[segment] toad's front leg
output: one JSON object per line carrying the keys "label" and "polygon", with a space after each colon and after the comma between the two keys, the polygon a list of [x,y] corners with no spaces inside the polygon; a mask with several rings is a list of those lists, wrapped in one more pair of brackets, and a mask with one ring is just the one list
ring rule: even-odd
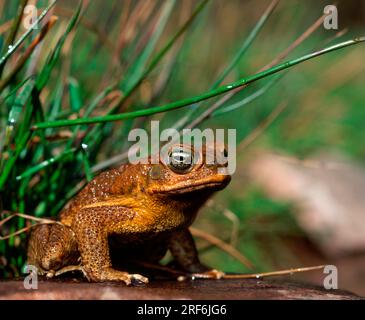
{"label": "toad's front leg", "polygon": [[113,206],[95,206],[82,209],[76,216],[73,223],[72,228],[75,233],[79,251],[80,251],[83,269],[88,280],[92,282],[103,282],[112,281],[123,282],[128,285],[135,282],[143,283],[147,283],[148,279],[138,274],[133,274],[113,269],[109,252],[108,235],[115,233],[119,234],[123,233],[125,223],[129,220],[133,219],[133,213],[127,208],[115,205]]}
{"label": "toad's front leg", "polygon": [[[169,240],[168,246],[174,258],[174,262],[177,263],[178,267],[189,274],[186,275],[192,279],[196,278],[205,279],[221,279],[225,275],[224,272],[209,268],[201,263],[199,259],[197,250],[192,236],[188,228],[180,231],[175,232]],[[181,279],[185,279],[185,277],[180,277]]]}

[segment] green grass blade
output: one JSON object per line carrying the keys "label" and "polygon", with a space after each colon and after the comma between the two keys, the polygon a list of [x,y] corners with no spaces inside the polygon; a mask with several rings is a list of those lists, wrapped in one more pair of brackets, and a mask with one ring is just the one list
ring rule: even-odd
{"label": "green grass blade", "polygon": [[[116,104],[106,115],[111,115],[117,111],[140,85],[155,68],[167,53],[168,53],[175,43],[185,32],[205,7],[210,0],[203,0],[195,9],[188,19],[183,25],[176,33],[167,43],[157,54],[153,59],[147,68],[142,74],[132,87],[127,91],[124,94]],[[96,137],[98,133],[103,128],[101,124],[95,127],[88,133],[88,137]],[[87,141],[87,144],[90,144],[90,141]],[[134,119],[132,117],[128,119]]]}
{"label": "green grass blade", "polygon": [[[269,5],[265,11],[261,16],[249,34],[245,39],[242,44],[239,50],[233,58],[222,72],[217,79],[210,88],[210,90],[216,89],[236,66],[253,43],[277,5],[280,0],[273,0]],[[194,106],[188,111],[184,117],[176,122],[172,127],[179,129],[185,126],[186,124],[200,106],[200,104]]]}
{"label": "green grass blade", "polygon": [[[0,151],[1,149],[0,155],[5,153],[11,140],[11,137],[14,131],[16,125],[20,123],[20,127],[19,131],[20,135],[22,131],[21,128],[23,124],[19,121],[21,117],[23,110],[27,103],[31,95],[31,93],[35,85],[35,81],[32,79],[28,79],[24,84],[19,93],[16,97],[13,104],[12,108],[10,110],[8,117],[8,123],[5,130],[5,135],[4,142],[1,146]],[[0,168],[2,168],[4,159],[1,155]]]}
{"label": "green grass blade", "polygon": [[218,87],[243,57],[243,56],[251,46],[254,41],[263,27],[274,10],[279,1],[277,0],[273,0],[265,11],[260,18],[245,40],[237,53],[215,82],[212,87],[213,90]]}
{"label": "green grass blade", "polygon": [[14,127],[17,124],[20,117],[21,111],[27,102],[30,97],[35,84],[35,81],[32,79],[28,79],[19,93],[9,114],[8,121],[8,126]]}
{"label": "green grass blade", "polygon": [[120,108],[134,91],[136,90],[143,81],[155,68],[162,59],[172,47],[175,43],[180,37],[188,28],[199,14],[204,8],[209,1],[210,0],[203,0],[196,8],[192,14],[189,18],[184,24],[177,32],[160,51],[154,58],[146,69],[135,83],[125,94],[121,99],[119,103],[109,112],[112,113]]}
{"label": "green grass blade", "polygon": [[[13,24],[8,37],[6,41],[6,45],[5,48],[9,48],[14,41],[16,37],[18,31],[23,15],[24,9],[27,4],[28,0],[21,0],[16,18],[13,20]],[[5,65],[4,63],[0,68],[0,77],[2,73]]]}
{"label": "green grass blade", "polygon": [[[91,101],[85,109],[84,116],[87,117],[91,114],[98,105],[111,91],[115,89],[116,85],[112,85],[106,88]],[[67,142],[66,149],[67,149],[71,148],[75,143],[77,139],[78,134],[79,130],[80,132],[81,126],[76,126],[73,131],[73,135],[71,139],[69,139],[68,144]]]}
{"label": "green grass blade", "polygon": [[70,78],[69,81],[69,93],[71,110],[76,113],[78,113],[83,105],[82,99],[81,98],[80,87],[76,79],[74,78]]}
{"label": "green grass blade", "polygon": [[272,79],[266,84],[261,88],[252,94],[238,102],[234,103],[220,109],[219,109],[212,113],[212,117],[214,117],[219,116],[228,112],[230,112],[240,108],[252,102],[264,94],[283,77],[286,74],[280,74],[280,75]]}
{"label": "green grass blade", "polygon": [[89,116],[103,99],[116,88],[116,85],[112,85],[107,87],[92,100],[88,105],[85,110],[85,116]]}
{"label": "green grass blade", "polygon": [[62,48],[67,37],[72,30],[76,24],[82,8],[82,1],[80,1],[76,11],[69,23],[67,27],[65,32],[59,40],[55,48],[50,55],[47,60],[44,66],[37,79],[36,87],[40,92],[47,83],[53,69],[60,55]]}
{"label": "green grass blade", "polygon": [[72,120],[63,120],[38,123],[33,126],[32,130],[44,129],[51,127],[57,127],[72,126],[82,124],[87,124],[104,123],[152,115],[184,107],[210,98],[227,92],[239,87],[249,84],[273,74],[292,67],[296,65],[319,56],[353,45],[364,42],[365,41],[365,37],[361,37],[351,40],[345,41],[318,51],[313,52],[277,65],[273,67],[248,77],[244,78],[232,83],[204,93],[200,95],[184,99],[161,106],[149,108],[145,110],[141,110],[113,115],[102,116],[90,118],[83,118]]}
{"label": "green grass blade", "polygon": [[[166,27],[168,21],[171,15],[176,4],[176,0],[172,0],[164,3],[160,13],[159,14],[158,19],[153,28],[153,32],[147,44],[140,55],[128,70],[126,76],[123,78],[127,79],[126,85],[121,86],[122,92],[128,92],[136,85],[146,69],[146,65],[156,46],[158,41]],[[133,119],[131,119],[124,124],[123,131],[125,132],[131,129],[133,125]]]}
{"label": "green grass blade", "polygon": [[[34,121],[46,121],[44,120],[45,118],[42,103],[40,100],[40,93],[35,87],[32,92],[32,103],[34,115]],[[39,135],[41,139],[41,146],[38,150],[38,151],[42,150],[43,152],[43,158],[47,158],[51,156],[51,154],[48,147],[48,142],[46,138],[46,132],[44,131],[39,134]]]}
{"label": "green grass blade", "polygon": [[18,48],[24,41],[33,31],[35,26],[39,24],[45,17],[51,8],[56,4],[57,0],[54,0],[42,13],[36,20],[28,30],[19,38],[17,42],[12,45],[8,47],[8,49],[6,53],[0,60],[0,68],[4,68],[3,67],[6,62],[10,57]]}
{"label": "green grass blade", "polygon": [[11,91],[2,98],[0,104],[4,103],[8,98],[12,96],[31,78],[33,77],[31,75],[23,80],[18,84],[13,87]]}
{"label": "green grass blade", "polygon": [[80,154],[84,169],[84,171],[86,179],[88,182],[92,180],[93,179],[93,175],[90,164],[89,162],[87,153],[85,148],[81,148],[81,150]]}
{"label": "green grass blade", "polygon": [[62,153],[59,155],[48,159],[43,161],[40,163],[28,169],[20,175],[16,177],[16,180],[20,180],[35,174],[36,173],[42,170],[47,167],[67,158],[75,153],[76,149],[77,148],[72,149]]}
{"label": "green grass blade", "polygon": [[52,103],[50,108],[48,110],[47,114],[47,118],[51,120],[55,120],[61,111],[62,102],[62,98],[64,91],[64,85],[62,81],[59,81],[55,90],[54,97],[54,99]]}
{"label": "green grass blade", "polygon": [[4,190],[3,189],[11,171],[15,164],[15,163],[24,147],[25,147],[31,136],[31,132],[28,132],[28,133],[22,136],[20,141],[18,143],[15,151],[9,158],[6,162],[0,176],[0,190]]}
{"label": "green grass blade", "polygon": [[143,71],[147,62],[153,51],[165,27],[174,7],[176,3],[176,0],[166,2],[163,9],[155,30],[154,31],[152,36],[142,53],[138,58],[136,62],[133,64],[125,77],[128,81],[123,91],[129,92],[139,82],[141,77],[143,77]]}

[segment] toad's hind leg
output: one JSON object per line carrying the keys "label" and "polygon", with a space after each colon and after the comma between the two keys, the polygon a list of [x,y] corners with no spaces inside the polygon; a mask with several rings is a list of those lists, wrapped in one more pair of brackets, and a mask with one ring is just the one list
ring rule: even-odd
{"label": "toad's hind leg", "polygon": [[59,224],[44,224],[35,227],[30,236],[28,247],[28,265],[33,265],[37,267],[39,274],[46,274],[49,276],[53,276],[56,272],[58,270],[67,266],[77,264],[79,259],[79,254],[77,248],[77,243],[73,233],[70,228]]}

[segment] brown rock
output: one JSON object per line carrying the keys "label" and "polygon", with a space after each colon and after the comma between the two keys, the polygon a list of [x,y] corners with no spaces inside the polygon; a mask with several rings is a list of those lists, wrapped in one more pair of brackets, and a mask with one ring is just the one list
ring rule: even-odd
{"label": "brown rock", "polygon": [[70,299],[74,300],[91,299],[98,299],[112,300],[116,299],[129,300],[146,300],[191,299],[230,299],[234,300],[255,299],[295,299],[356,300],[361,298],[351,293],[339,290],[326,290],[323,288],[295,282],[290,282],[283,280],[260,280],[247,279],[243,280],[199,280],[182,282],[170,281],[153,281],[146,286],[128,287],[122,284],[102,283],[93,283],[81,282],[74,280],[41,280],[39,281],[37,290],[25,290],[21,280],[17,281],[5,281],[0,284],[0,299],[4,300],[9,299],[25,299],[30,300],[45,299],[49,300]]}

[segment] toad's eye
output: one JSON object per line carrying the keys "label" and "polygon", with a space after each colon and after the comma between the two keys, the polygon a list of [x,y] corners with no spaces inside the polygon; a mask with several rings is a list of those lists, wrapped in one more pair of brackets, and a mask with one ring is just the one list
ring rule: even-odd
{"label": "toad's eye", "polygon": [[168,158],[168,165],[170,169],[177,173],[183,174],[189,172],[193,167],[193,155],[191,150],[187,150],[180,146],[176,146],[178,147],[174,147],[169,151]]}

